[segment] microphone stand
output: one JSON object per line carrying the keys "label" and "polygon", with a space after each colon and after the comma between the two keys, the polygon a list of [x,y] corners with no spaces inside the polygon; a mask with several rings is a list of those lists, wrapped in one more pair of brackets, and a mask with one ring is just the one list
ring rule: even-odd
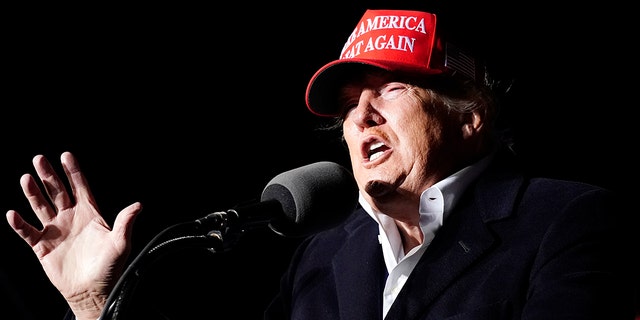
{"label": "microphone stand", "polygon": [[[110,320],[122,319],[124,311],[146,267],[169,253],[186,246],[191,247],[203,247],[214,253],[229,249],[243,231],[230,233],[234,230],[232,223],[238,219],[237,212],[233,209],[226,212],[215,212],[194,221],[180,223],[170,226],[159,233],[149,242],[129,265],[115,285],[109,296],[99,320]],[[234,235],[230,241],[224,237],[228,234]]]}

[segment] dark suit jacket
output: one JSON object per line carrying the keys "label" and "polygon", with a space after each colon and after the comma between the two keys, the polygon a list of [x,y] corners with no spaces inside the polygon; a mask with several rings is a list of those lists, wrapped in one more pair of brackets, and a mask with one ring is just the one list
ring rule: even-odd
{"label": "dark suit jacket", "polygon": [[[611,192],[589,184],[541,178],[529,178],[500,156],[465,193],[420,260],[387,315],[386,320],[437,319],[634,319],[633,259],[637,254],[629,223],[637,210],[624,212]],[[265,314],[265,319],[285,319],[308,320],[318,319],[347,320],[382,319],[381,295],[386,274],[380,246],[377,240],[378,226],[363,209],[357,209],[345,222],[337,227],[317,234],[303,243],[293,258],[289,269],[282,279],[282,290]]]}

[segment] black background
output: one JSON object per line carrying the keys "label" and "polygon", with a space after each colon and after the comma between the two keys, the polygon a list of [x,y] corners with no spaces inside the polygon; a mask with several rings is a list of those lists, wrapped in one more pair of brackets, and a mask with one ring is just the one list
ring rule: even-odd
{"label": "black background", "polygon": [[[145,207],[135,224],[134,253],[168,225],[190,220],[258,198],[263,187],[277,173],[324,159],[348,165],[342,147],[313,129],[324,123],[307,112],[303,99],[307,81],[319,67],[337,57],[344,42],[365,8],[406,6],[422,9],[423,2],[397,1],[352,2],[320,1],[313,3],[230,3],[223,5],[174,3],[62,5],[5,5],[3,41],[0,188],[0,213],[15,208],[34,224],[38,224],[18,184],[22,173],[34,173],[30,161],[35,154],[46,154],[58,168],[61,152],[72,151],[79,159],[105,218],[111,222],[117,212],[134,201],[141,201]],[[492,48],[516,81],[506,114],[513,125],[518,150],[532,167],[542,174],[565,179],[577,179],[607,187],[633,197],[637,191],[637,146],[635,58],[629,53],[635,38],[627,9],[613,2],[559,8],[556,2],[441,1],[447,12],[459,16],[460,28],[473,34],[473,40]],[[202,311],[216,318],[226,316],[256,318],[277,287],[277,279],[298,239],[283,239],[264,229],[240,242],[237,247],[221,255],[188,248],[159,262],[140,286],[137,305],[156,305],[150,309],[181,309],[194,316]],[[46,278],[30,248],[4,222],[0,227],[4,253],[1,265],[8,299],[3,299],[1,310],[23,309],[23,319],[61,319],[67,306]]]}

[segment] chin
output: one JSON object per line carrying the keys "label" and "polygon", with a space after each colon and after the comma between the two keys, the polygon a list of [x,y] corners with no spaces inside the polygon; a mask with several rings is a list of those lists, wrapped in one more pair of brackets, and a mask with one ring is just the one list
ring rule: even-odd
{"label": "chin", "polygon": [[364,186],[364,191],[372,197],[376,198],[385,196],[393,192],[397,188],[393,184],[380,180],[369,180]]}

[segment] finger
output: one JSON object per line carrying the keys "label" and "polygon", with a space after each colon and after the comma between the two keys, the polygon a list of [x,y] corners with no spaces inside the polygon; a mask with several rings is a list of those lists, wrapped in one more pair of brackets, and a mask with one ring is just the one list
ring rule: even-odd
{"label": "finger", "polygon": [[117,238],[123,240],[122,246],[126,246],[129,242],[128,240],[132,234],[133,224],[138,213],[142,210],[142,206],[140,202],[135,202],[121,211],[116,217],[114,224],[113,231],[117,236]]}
{"label": "finger", "polygon": [[86,178],[82,172],[79,165],[78,161],[72,153],[67,151],[62,153],[61,158],[61,162],[65,173],[70,183],[71,190],[77,201],[80,199],[89,199],[93,204],[93,196],[90,189]]}
{"label": "finger", "polygon": [[72,202],[68,194],[64,183],[60,179],[48,160],[43,155],[36,155],[33,159],[33,164],[43,184],[47,194],[55,208],[62,210],[66,209],[72,206]]}
{"label": "finger", "polygon": [[24,174],[20,180],[20,184],[22,188],[24,194],[30,204],[32,209],[42,223],[44,225],[55,218],[56,212],[45,197],[35,179],[29,174]]}
{"label": "finger", "polygon": [[6,216],[8,223],[11,227],[29,246],[33,247],[38,241],[41,237],[41,232],[31,225],[24,220],[17,212],[13,210],[9,210],[6,214]]}

